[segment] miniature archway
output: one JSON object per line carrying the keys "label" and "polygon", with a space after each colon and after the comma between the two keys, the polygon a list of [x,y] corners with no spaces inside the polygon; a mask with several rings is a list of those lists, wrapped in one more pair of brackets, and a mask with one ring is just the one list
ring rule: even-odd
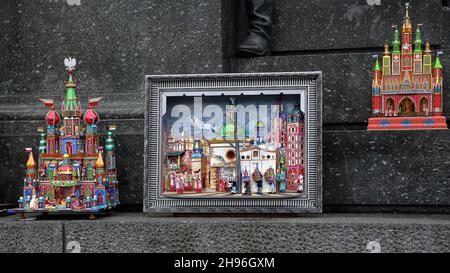
{"label": "miniature archway", "polygon": [[66,153],[70,155],[74,154],[73,153],[73,147],[71,142],[70,141],[66,143]]}
{"label": "miniature archway", "polygon": [[423,96],[420,100],[420,111],[424,113],[428,113],[429,111],[429,102],[428,98],[424,97]]}
{"label": "miniature archway", "polygon": [[398,108],[398,112],[401,113],[414,113],[415,111],[415,105],[414,100],[413,100],[409,97],[404,97],[400,102]]}
{"label": "miniature archway", "polygon": [[385,112],[388,113],[389,111],[393,111],[395,108],[395,106],[393,98],[388,98],[386,101],[385,108]]}

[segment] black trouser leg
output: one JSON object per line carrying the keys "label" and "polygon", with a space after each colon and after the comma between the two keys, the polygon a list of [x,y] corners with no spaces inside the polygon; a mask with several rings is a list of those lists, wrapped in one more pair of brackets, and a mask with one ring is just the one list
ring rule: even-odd
{"label": "black trouser leg", "polygon": [[240,44],[238,49],[240,53],[252,55],[263,55],[270,53],[271,49],[270,40],[271,42],[272,26],[273,0],[246,0],[246,7],[247,13],[249,20],[249,34],[244,41]]}

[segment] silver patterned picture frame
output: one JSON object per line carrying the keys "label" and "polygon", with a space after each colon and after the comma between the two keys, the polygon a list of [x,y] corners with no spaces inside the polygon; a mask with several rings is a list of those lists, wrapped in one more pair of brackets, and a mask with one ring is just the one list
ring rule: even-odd
{"label": "silver patterned picture frame", "polygon": [[[271,73],[190,74],[182,75],[146,75],[146,86],[144,184],[144,212],[153,213],[322,213],[322,131],[322,76],[321,72],[279,72]],[[288,124],[301,124],[294,128]]]}

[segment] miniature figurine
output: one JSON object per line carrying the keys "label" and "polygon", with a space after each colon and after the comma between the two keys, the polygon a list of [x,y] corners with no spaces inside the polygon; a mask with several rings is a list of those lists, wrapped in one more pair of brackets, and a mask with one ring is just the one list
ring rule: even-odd
{"label": "miniature figurine", "polygon": [[67,196],[66,201],[66,208],[71,208],[71,200],[70,196]]}
{"label": "miniature figurine", "polygon": [[173,164],[172,165],[171,171],[170,171],[168,176],[170,188],[169,191],[174,192],[176,191],[176,175]]}
{"label": "miniature figurine", "polygon": [[24,199],[21,195],[18,201],[19,207],[20,208],[24,208]]}
{"label": "miniature figurine", "polygon": [[396,26],[393,34],[392,51],[386,42],[381,64],[377,55],[372,75],[372,116],[369,120],[368,130],[400,130],[423,129],[447,129],[446,118],[442,113],[443,105],[443,68],[439,56],[443,52],[437,52],[433,62],[430,42],[426,41],[424,51],[420,24],[418,24],[413,38],[413,29],[409,11],[409,4],[406,2],[406,12],[400,38],[400,33]]}
{"label": "miniature figurine", "polygon": [[229,183],[231,184],[230,191],[231,194],[235,194],[237,193],[237,189],[236,178],[233,174],[232,178],[231,176],[230,179]]}
{"label": "miniature figurine", "polygon": [[72,195],[71,198],[71,208],[77,209],[81,207],[80,206],[79,199],[75,196],[77,195]]}
{"label": "miniature figurine", "polygon": [[45,208],[45,201],[43,196],[40,196],[38,199],[38,208],[41,209]]}
{"label": "miniature figurine", "polygon": [[196,170],[194,173],[194,177],[195,189],[197,193],[201,193],[203,189],[202,184],[202,180],[200,174],[200,170]]}
{"label": "miniature figurine", "polygon": [[296,180],[297,190],[298,193],[302,193],[303,191],[303,176],[301,173],[298,177],[297,182]]}
{"label": "miniature figurine", "polygon": [[269,189],[268,193],[271,194],[275,194],[276,192],[275,176],[274,169],[271,167],[269,167],[264,174],[264,178],[265,180],[269,185]]}
{"label": "miniature figurine", "polygon": [[[20,212],[31,212],[37,209],[42,212],[75,209],[79,209],[83,196],[93,195],[95,190],[103,194],[113,193],[110,198],[104,201],[102,195],[99,196],[98,204],[103,204],[96,211],[113,207],[119,204],[118,197],[118,183],[115,163],[114,142],[112,133],[115,129],[114,125],[109,126],[107,136],[104,156],[103,150],[99,143],[99,135],[97,129],[97,124],[99,120],[99,115],[94,109],[102,98],[92,98],[88,100],[88,109],[83,113],[80,100],[76,95],[76,82],[73,78],[73,73],[76,63],[76,59],[68,58],[64,60],[68,72],[68,79],[65,83],[66,95],[63,100],[60,114],[56,111],[54,99],[40,99],[49,110],[45,116],[47,132],[43,133],[45,129],[39,129],[40,137],[37,161],[35,161],[31,147],[26,149],[28,157],[22,195],[27,197],[24,205],[19,203]],[[81,191],[86,188],[86,192]],[[94,207],[91,203],[90,207]]]}
{"label": "miniature figurine", "polygon": [[184,176],[182,177],[184,177],[185,185],[185,191],[192,191],[192,189],[191,176],[186,172],[184,172]]}
{"label": "miniature figurine", "polygon": [[176,187],[176,193],[179,194],[183,194],[184,190],[184,178],[182,176],[180,171],[178,170],[176,173],[175,181]]}
{"label": "miniature figurine", "polygon": [[85,200],[85,207],[87,208],[91,208],[91,200],[90,196],[87,196]]}
{"label": "miniature figurine", "polygon": [[29,206],[32,209],[37,209],[38,207],[38,199],[37,199],[35,191],[33,189],[33,193]]}
{"label": "miniature figurine", "polygon": [[26,202],[26,206],[24,207],[30,208],[31,196],[29,195],[27,195]]}
{"label": "miniature figurine", "polygon": [[226,186],[226,191],[231,193],[233,185],[232,181],[231,179],[227,181]]}
{"label": "miniature figurine", "polygon": [[244,195],[251,195],[251,180],[249,175],[247,171],[247,169],[245,169],[242,174],[242,181],[244,184],[244,191],[245,189]]}
{"label": "miniature figurine", "polygon": [[97,207],[97,201],[98,199],[97,195],[94,195],[92,201],[92,207]]}
{"label": "miniature figurine", "polygon": [[263,178],[261,172],[259,171],[258,164],[252,174],[252,178],[253,180],[256,184],[257,188],[257,194],[261,195],[262,193],[262,186]]}

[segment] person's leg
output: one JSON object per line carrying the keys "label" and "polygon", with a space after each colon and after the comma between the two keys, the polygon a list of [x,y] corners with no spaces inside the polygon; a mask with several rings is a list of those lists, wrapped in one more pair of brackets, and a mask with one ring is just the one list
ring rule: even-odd
{"label": "person's leg", "polygon": [[246,54],[260,56],[265,55],[270,53],[271,49],[272,20],[273,6],[273,0],[246,0],[246,8],[249,20],[249,34],[246,38],[238,47],[238,53],[242,54]]}

